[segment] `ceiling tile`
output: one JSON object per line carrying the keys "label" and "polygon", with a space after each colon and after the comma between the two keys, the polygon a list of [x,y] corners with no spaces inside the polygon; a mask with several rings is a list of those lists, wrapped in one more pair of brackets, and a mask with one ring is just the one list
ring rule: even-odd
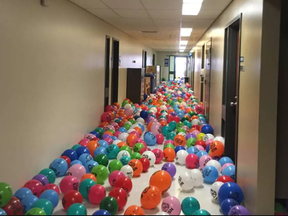
{"label": "ceiling tile", "polygon": [[125,18],[141,19],[144,18],[150,18],[150,17],[146,10],[140,10],[136,9],[138,10],[121,9],[114,9],[114,10],[120,17]]}
{"label": "ceiling tile", "polygon": [[154,21],[159,31],[171,31],[176,30],[178,33],[180,29],[181,22],[177,20],[170,20],[158,19],[154,19]]}
{"label": "ceiling tile", "polygon": [[86,10],[90,12],[98,17],[102,19],[111,18],[119,18],[119,15],[115,13],[115,12],[110,9],[101,9],[87,8]]}
{"label": "ceiling tile", "polygon": [[153,31],[157,30],[157,29],[152,19],[126,19],[122,18],[116,19],[111,19],[109,18],[104,20],[122,30],[128,31],[126,30],[144,31]]}
{"label": "ceiling tile", "polygon": [[182,14],[181,10],[148,10],[148,12],[153,19],[157,19],[174,20],[181,20],[181,16]]}
{"label": "ceiling tile", "polygon": [[204,0],[202,5],[202,9],[207,9],[222,10],[222,11],[233,1],[231,0]]}
{"label": "ceiling tile", "polygon": [[103,0],[101,1],[109,7],[113,9],[145,9],[142,4],[140,0]]}
{"label": "ceiling tile", "polygon": [[142,0],[142,2],[146,9],[153,9],[170,10],[182,10],[182,0]]}
{"label": "ceiling tile", "polygon": [[101,9],[108,8],[103,2],[100,1],[102,0],[69,0],[72,2],[84,8],[97,8]]}

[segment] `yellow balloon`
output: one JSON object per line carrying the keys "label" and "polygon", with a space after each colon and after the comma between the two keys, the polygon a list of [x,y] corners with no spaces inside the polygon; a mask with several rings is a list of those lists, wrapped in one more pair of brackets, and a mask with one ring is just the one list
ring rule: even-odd
{"label": "yellow balloon", "polygon": [[197,140],[199,140],[199,141],[204,139],[205,134],[203,133],[199,133],[197,136]]}

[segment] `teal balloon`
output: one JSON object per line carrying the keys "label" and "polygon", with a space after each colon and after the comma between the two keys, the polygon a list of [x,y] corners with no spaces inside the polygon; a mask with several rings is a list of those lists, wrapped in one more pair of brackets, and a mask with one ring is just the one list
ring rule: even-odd
{"label": "teal balloon", "polygon": [[191,215],[195,212],[199,210],[200,210],[200,205],[197,199],[193,197],[187,197],[182,201],[181,206],[182,210],[185,216],[186,215]]}
{"label": "teal balloon", "polygon": [[109,159],[115,159],[120,151],[119,147],[117,145],[113,144],[111,145],[106,149],[107,151],[107,155]]}
{"label": "teal balloon", "polygon": [[87,215],[87,210],[85,206],[81,204],[77,203],[76,203],[72,205],[68,208],[67,213],[67,215]]}
{"label": "teal balloon", "polygon": [[169,127],[171,131],[174,131],[176,129],[177,123],[175,121],[171,121],[169,124]]}
{"label": "teal balloon", "polygon": [[88,195],[91,187],[97,184],[96,183],[94,180],[90,179],[86,179],[84,180],[80,183],[79,190],[80,194],[85,198],[88,199]]}
{"label": "teal balloon", "polygon": [[176,136],[176,133],[174,132],[169,132],[166,137],[167,140],[174,140],[175,136]]}
{"label": "teal balloon", "polygon": [[127,156],[123,156],[120,160],[120,161],[123,165],[124,166],[128,164],[131,160],[131,158]]}
{"label": "teal balloon", "polygon": [[47,215],[52,215],[52,214],[54,210],[53,204],[51,203],[52,202],[46,199],[39,199],[34,203],[33,208],[38,208],[43,210],[46,214]]}
{"label": "teal balloon", "polygon": [[211,215],[208,211],[200,209],[200,210],[197,211],[192,214],[193,215]]}
{"label": "teal balloon", "polygon": [[164,136],[168,136],[166,135],[172,131],[169,126],[165,125],[167,126],[165,126],[162,128],[162,132]]}
{"label": "teal balloon", "polygon": [[49,168],[45,169],[42,170],[42,172],[41,170],[39,174],[41,174],[47,177],[47,178],[50,184],[51,183],[55,183],[56,177],[56,176],[55,172],[51,169],[47,169]]}

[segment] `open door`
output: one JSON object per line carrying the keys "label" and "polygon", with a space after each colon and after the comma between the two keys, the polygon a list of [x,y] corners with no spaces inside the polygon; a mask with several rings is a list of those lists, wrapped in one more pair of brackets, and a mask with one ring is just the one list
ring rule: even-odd
{"label": "open door", "polygon": [[104,109],[108,104],[109,106],[109,90],[110,68],[110,37],[108,36],[106,36],[106,40],[105,63],[105,78],[104,101]]}
{"label": "open door", "polygon": [[[225,154],[230,157],[234,161],[237,169],[237,161],[238,139],[238,119],[239,101],[238,101],[240,74],[240,61],[241,29],[241,25],[242,15],[241,15],[232,21],[230,25],[226,28],[225,33],[225,40],[224,63],[223,86],[222,116],[222,134],[225,138]],[[237,177],[234,178],[237,179]]]}
{"label": "open door", "polygon": [[204,103],[205,119],[206,117],[208,124],[209,122],[210,104],[210,98],[211,74],[211,61],[212,43],[212,39],[210,39],[206,44],[206,61],[205,78],[204,82],[205,88],[205,96]]}
{"label": "open door", "polygon": [[115,103],[113,102],[118,102],[118,90],[119,72],[119,41],[114,38],[113,37],[112,46],[112,57],[113,61],[112,68],[112,83],[111,100],[111,104]]}

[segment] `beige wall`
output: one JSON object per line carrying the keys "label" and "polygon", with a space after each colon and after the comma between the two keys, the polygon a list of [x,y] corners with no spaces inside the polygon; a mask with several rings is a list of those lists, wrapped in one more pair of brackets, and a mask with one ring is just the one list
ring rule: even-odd
{"label": "beige wall", "polygon": [[278,58],[279,22],[279,0],[265,0],[263,5],[263,0],[234,0],[231,4],[206,33],[195,48],[196,55],[195,92],[199,97],[200,85],[200,74],[205,72],[200,70],[201,58],[201,46],[212,37],[211,88],[211,99],[210,122],[215,128],[216,134],[221,134],[222,98],[224,44],[224,32],[226,25],[241,13],[243,14],[241,50],[241,56],[245,56],[245,72],[241,72],[240,76],[239,109],[239,121],[238,162],[237,181],[244,190],[245,198],[245,204],[253,214],[274,214],[275,172],[276,127],[277,85]]}
{"label": "beige wall", "polygon": [[[152,62],[152,54],[156,52],[90,14],[67,0],[50,0],[50,7],[42,7],[39,0],[0,0],[0,7],[0,97],[1,101],[0,112],[0,166],[1,174],[0,181],[8,182],[16,189],[21,186],[43,168],[47,167],[53,159],[57,157],[66,149],[77,143],[82,137],[84,133],[93,129],[98,125],[100,116],[103,111],[104,101],[104,75],[105,35],[107,34],[120,40],[120,53],[122,60],[119,81],[119,100],[125,99],[126,93],[126,67],[142,67],[142,49],[146,49],[148,53],[148,64]],[[135,65],[131,62],[136,59]]]}

